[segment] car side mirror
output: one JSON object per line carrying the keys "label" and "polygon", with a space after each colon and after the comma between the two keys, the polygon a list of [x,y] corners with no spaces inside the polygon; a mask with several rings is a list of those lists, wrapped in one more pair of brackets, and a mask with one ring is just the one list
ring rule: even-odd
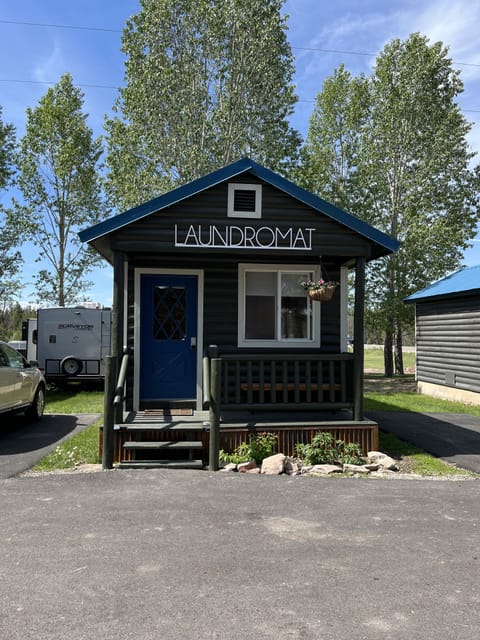
{"label": "car side mirror", "polygon": [[39,368],[39,362],[36,360],[31,360],[28,362],[28,366],[30,366],[32,368]]}

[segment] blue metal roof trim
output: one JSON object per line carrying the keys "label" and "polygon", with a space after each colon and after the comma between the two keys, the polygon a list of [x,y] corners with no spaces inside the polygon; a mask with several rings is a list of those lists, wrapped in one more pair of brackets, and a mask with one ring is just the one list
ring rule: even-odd
{"label": "blue metal roof trim", "polygon": [[303,202],[309,206],[364,236],[381,245],[393,252],[399,248],[400,242],[368,224],[352,214],[350,214],[306,190],[277,174],[251,161],[254,166],[251,171],[256,175],[272,185],[285,192],[294,198]]}
{"label": "blue metal roof trim", "polygon": [[405,298],[403,302],[415,302],[424,300],[428,298],[433,298],[443,296],[450,296],[458,294],[462,294],[480,289],[480,265],[476,265],[471,267],[459,270],[435,282],[429,286]]}
{"label": "blue metal roof trim", "polygon": [[84,230],[79,233],[80,240],[84,242],[90,241],[112,232],[131,223],[192,196],[206,189],[246,172],[250,171],[259,178],[307,205],[393,252],[397,250],[400,243],[394,239],[356,217],[340,209],[248,158],[243,158],[222,168],[127,211]]}
{"label": "blue metal roof trim", "polygon": [[87,242],[109,233],[149,215],[177,203],[202,191],[248,170],[243,166],[245,158],[237,162],[220,169],[140,205],[90,227],[79,232],[80,241]]}

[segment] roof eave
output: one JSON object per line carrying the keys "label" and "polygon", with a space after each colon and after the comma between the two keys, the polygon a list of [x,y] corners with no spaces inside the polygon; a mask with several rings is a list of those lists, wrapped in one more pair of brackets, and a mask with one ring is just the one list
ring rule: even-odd
{"label": "roof eave", "polygon": [[372,251],[372,257],[381,257],[396,252],[400,245],[398,241],[366,223],[359,218],[342,210],[264,167],[247,158],[240,160],[160,196],[145,203],[82,231],[78,234],[81,241],[90,243],[133,222],[173,205],[204,190],[244,173],[249,172],[264,181],[333,220],[368,239],[376,245],[377,251]]}

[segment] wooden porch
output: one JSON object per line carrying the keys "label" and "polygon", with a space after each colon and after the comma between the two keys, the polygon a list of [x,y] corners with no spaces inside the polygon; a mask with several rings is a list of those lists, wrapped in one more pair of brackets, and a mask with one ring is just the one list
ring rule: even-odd
{"label": "wooden porch", "polygon": [[[337,439],[358,443],[364,452],[378,448],[378,425],[372,421],[354,418],[353,354],[284,355],[229,354],[204,358],[204,409],[199,411],[171,406],[163,409],[125,412],[119,411],[123,398],[123,390],[129,355],[124,356],[117,386],[111,387],[109,404],[105,406],[105,425],[101,438],[102,460],[106,468],[116,463],[123,467],[208,468],[215,471],[219,467],[218,454],[220,448],[230,452],[243,442],[248,442],[250,435],[265,432],[277,435],[277,451],[293,457],[296,443],[309,443],[314,435],[320,431],[327,431]],[[109,390],[106,383],[106,399]]]}

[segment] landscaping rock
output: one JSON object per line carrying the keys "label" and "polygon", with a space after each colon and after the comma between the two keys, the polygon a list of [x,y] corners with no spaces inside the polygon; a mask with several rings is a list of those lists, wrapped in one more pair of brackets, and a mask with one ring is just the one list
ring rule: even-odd
{"label": "landscaping rock", "polygon": [[285,461],[284,468],[284,472],[290,475],[299,475],[300,473],[300,465],[296,461],[291,458],[287,458]]}
{"label": "landscaping rock", "polygon": [[257,466],[255,461],[253,460],[251,461],[245,462],[237,464],[237,471],[240,473],[245,473],[251,470],[256,469]]}
{"label": "landscaping rock", "polygon": [[375,451],[370,451],[367,455],[368,459],[370,463],[375,463],[379,464],[381,468],[394,471],[398,471],[398,465],[394,459],[381,452]]}
{"label": "landscaping rock", "polygon": [[341,466],[328,464],[321,464],[317,465],[313,465],[310,470],[310,473],[318,473],[324,475],[329,475],[337,473],[342,473],[343,470]]}
{"label": "landscaping rock", "polygon": [[348,473],[364,474],[368,474],[372,471],[365,465],[357,465],[345,463],[343,466],[343,472]]}
{"label": "landscaping rock", "polygon": [[287,458],[284,454],[280,453],[264,459],[262,463],[261,472],[262,474],[271,475],[278,475],[283,473],[285,466],[285,462]]}
{"label": "landscaping rock", "polygon": [[345,473],[356,475],[370,475],[379,477],[398,474],[399,466],[394,459],[379,451],[370,451],[364,459],[366,463],[361,465],[347,464],[331,464],[303,465],[303,461],[288,457],[281,453],[276,454],[264,459],[261,466],[258,466],[254,460],[237,464],[229,463],[223,467],[223,471],[255,474],[274,475],[284,474],[289,475],[303,475],[307,474],[326,475]]}

